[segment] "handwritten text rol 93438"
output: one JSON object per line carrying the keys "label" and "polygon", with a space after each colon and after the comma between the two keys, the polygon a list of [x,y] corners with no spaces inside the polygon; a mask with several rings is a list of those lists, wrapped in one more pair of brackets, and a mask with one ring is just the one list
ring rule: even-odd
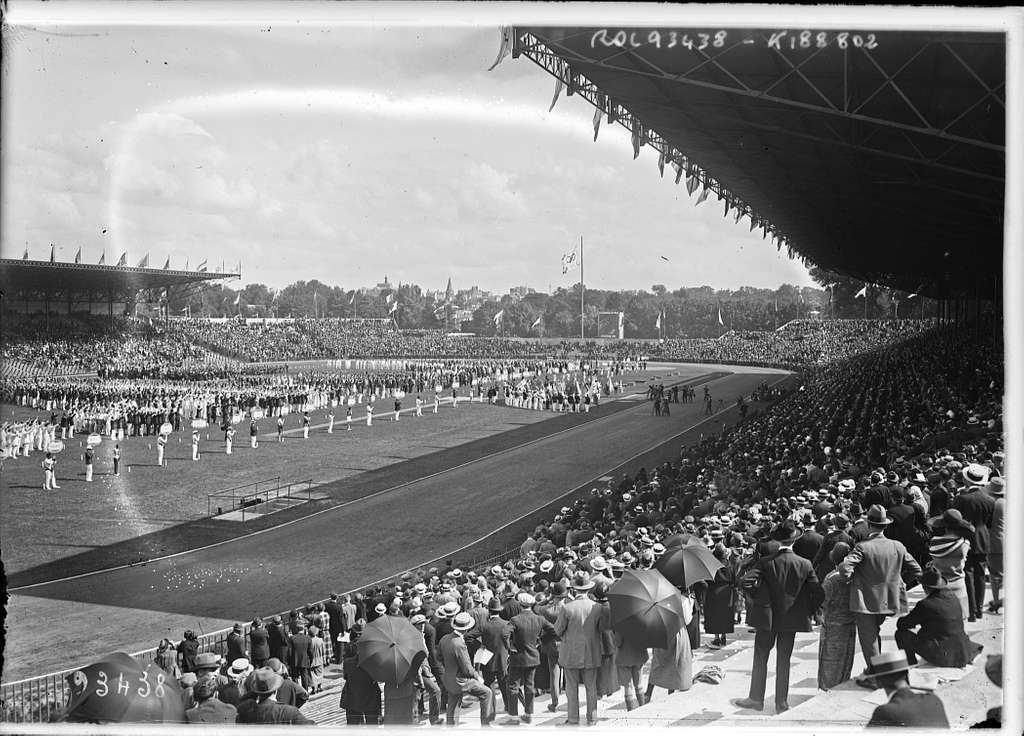
{"label": "handwritten text rol 93438", "polygon": [[[652,29],[648,30],[617,30],[604,28],[593,32],[591,40],[591,48],[605,47],[630,48],[652,47],[660,49],[682,48],[693,51],[702,51],[708,48],[724,48],[730,33],[724,30],[702,32]],[[875,33],[861,33],[802,30],[798,31],[780,30],[755,37],[745,36],[737,42],[744,45],[761,45],[778,50],[821,49],[834,46],[842,50],[850,48],[875,49],[879,45]]]}

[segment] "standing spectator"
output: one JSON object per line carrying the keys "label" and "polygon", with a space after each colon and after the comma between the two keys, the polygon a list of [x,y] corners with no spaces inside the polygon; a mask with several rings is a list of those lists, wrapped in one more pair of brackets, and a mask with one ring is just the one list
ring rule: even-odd
{"label": "standing spectator", "polygon": [[113,474],[115,476],[119,476],[119,466],[121,454],[119,444],[115,444],[112,452]]}
{"label": "standing spectator", "polygon": [[601,664],[602,644],[601,631],[602,609],[585,595],[594,585],[587,572],[579,571],[573,575],[571,585],[575,596],[559,610],[554,632],[562,639],[559,649],[559,663],[565,674],[565,684],[568,710],[566,725],[578,725],[580,721],[579,688],[582,681],[586,694],[586,716],[588,725],[596,724],[597,690],[597,671]]}
{"label": "standing spectator", "polygon": [[177,662],[174,646],[171,640],[164,638],[159,643],[154,660],[155,664],[176,679],[180,678],[182,673]]}
{"label": "standing spectator", "polygon": [[283,683],[283,677],[268,668],[259,668],[251,674],[250,689],[254,696],[252,699],[244,699],[238,707],[237,724],[306,725],[314,725],[314,722],[302,715],[298,708],[277,702],[275,695]]}
{"label": "standing spectator", "polygon": [[[885,618],[892,615],[904,615],[907,611],[907,580],[915,580],[921,575],[921,568],[901,543],[884,537],[884,529],[890,522],[884,508],[876,504],[869,508],[865,517],[870,529],[870,536],[864,541],[857,543],[838,568],[845,578],[852,581],[850,589],[850,609],[853,613],[863,656],[866,662],[871,662],[880,650],[880,628]],[[868,674],[856,680],[862,686],[873,687],[875,683]]]}
{"label": "standing spectator", "polygon": [[195,662],[198,652],[199,644],[196,634],[191,630],[184,631],[182,641],[178,644],[177,651],[180,658],[180,666],[183,673],[195,672]]}
{"label": "standing spectator", "polygon": [[493,655],[482,667],[483,680],[485,685],[500,692],[505,713],[510,713],[507,678],[508,674],[511,627],[507,621],[501,618],[502,604],[498,598],[491,598],[487,605],[488,617],[479,627],[481,644],[489,650]]}
{"label": "standing spectator", "polygon": [[291,679],[288,679],[288,671],[284,664],[277,658],[271,658],[267,661],[266,666],[284,678],[281,686],[276,695],[277,701],[282,704],[291,705],[297,708],[302,708],[309,698],[309,693],[298,683]]}
{"label": "standing spectator", "polygon": [[881,654],[872,658],[870,665],[873,680],[885,689],[889,699],[887,703],[876,707],[867,727],[904,727],[949,729],[949,725],[942,702],[933,692],[917,693],[911,689],[908,678],[909,664],[904,652],[898,650]]}
{"label": "standing spectator", "polygon": [[928,550],[931,557],[930,566],[937,570],[945,579],[948,589],[960,602],[964,619],[970,616],[971,607],[965,573],[965,565],[968,553],[975,538],[975,531],[972,525],[964,521],[959,511],[955,509],[947,509],[939,518],[931,520],[933,535],[929,542]]}
{"label": "standing spectator", "polygon": [[550,633],[542,632],[540,651],[543,670],[550,695],[551,702],[547,706],[548,712],[556,712],[561,692],[561,683],[562,675],[559,660],[559,639],[554,630],[554,625],[557,620],[559,611],[565,602],[566,588],[564,581],[558,580],[551,585],[550,598],[543,602],[539,602],[533,611],[553,625]]}
{"label": "standing spectator", "polygon": [[290,638],[289,658],[287,662],[290,673],[293,679],[297,679],[308,692],[311,688],[311,676],[310,671],[313,656],[312,639],[307,632],[305,624],[301,622],[296,625],[296,631]]}
{"label": "standing spectator", "polygon": [[511,651],[509,658],[508,693],[509,699],[508,708],[511,719],[507,724],[516,725],[520,721],[518,711],[520,692],[523,693],[524,711],[521,722],[531,723],[534,708],[535,674],[541,660],[539,646],[543,635],[554,636],[554,628],[552,623],[532,610],[536,602],[534,596],[528,592],[520,592],[517,598],[524,610],[510,619],[511,633],[510,637]]}
{"label": "standing spectator", "polygon": [[323,639],[320,635],[320,629],[316,625],[312,625],[309,630],[311,641],[310,686],[309,691],[311,695],[322,691],[323,676],[324,668],[327,663],[326,645]]}
{"label": "standing spectator", "polygon": [[345,643],[343,655],[343,674],[345,679],[340,704],[346,713],[346,721],[348,725],[377,725],[381,714],[381,690],[379,684],[359,666],[357,645],[354,641]]}
{"label": "standing spectator", "polygon": [[425,615],[421,613],[417,613],[410,618],[410,623],[418,629],[424,636],[424,641],[427,651],[427,656],[420,670],[418,687],[426,694],[428,714],[431,725],[439,725],[444,721],[440,718],[441,700],[441,689],[435,674],[438,670],[436,659],[437,657],[435,637],[436,633]]}
{"label": "standing spectator", "polygon": [[776,649],[775,707],[777,715],[789,709],[788,700],[790,663],[796,631],[811,632],[811,615],[822,603],[822,590],[814,574],[811,562],[793,553],[793,543],[801,536],[801,531],[792,520],[785,520],[773,531],[772,536],[779,544],[778,551],[773,555],[759,560],[755,568],[760,574],[760,586],[767,589],[769,605],[755,610],[758,615],[750,622],[756,629],[749,697],[736,702],[742,708],[763,709],[767,674],[767,661],[772,648]]}
{"label": "standing spectator", "polygon": [[635,643],[630,639],[625,638],[621,633],[615,631],[616,655],[616,661],[618,680],[623,689],[625,705],[627,710],[633,710],[646,702],[646,697],[641,688],[641,673],[643,665],[648,661],[648,651],[646,647]]}
{"label": "standing spectator", "polygon": [[668,643],[668,646],[663,648],[657,647],[651,649],[651,666],[644,701],[649,701],[656,686],[667,689],[670,694],[677,690],[686,691],[692,686],[692,652],[690,636],[686,628],[693,616],[693,599],[687,595],[682,595],[683,626]]}
{"label": "standing spectator", "polygon": [[726,645],[726,635],[734,633],[734,610],[736,601],[735,572],[726,547],[721,543],[717,543],[712,551],[714,556],[723,566],[716,572],[714,580],[707,586],[704,599],[704,621],[706,633],[715,635],[711,646],[718,647]]}
{"label": "standing spectator", "polygon": [[1003,554],[1005,515],[1005,481],[1001,476],[991,479],[987,489],[994,499],[993,511],[989,528],[989,551],[987,559],[989,568],[989,575],[991,583],[992,597],[987,610],[991,613],[998,613],[1003,604],[1001,596],[1001,591],[1003,576]]}
{"label": "standing spectator", "polygon": [[333,658],[335,662],[340,664],[342,660],[341,652],[342,648],[339,638],[346,629],[344,622],[344,612],[337,593],[332,593],[328,602],[325,607],[329,622],[328,626],[332,648]]}
{"label": "standing spectator", "polygon": [[249,633],[249,639],[251,659],[255,667],[259,668],[265,666],[266,662],[271,657],[269,638],[269,633],[262,619],[258,617],[253,620]]}
{"label": "standing spectator", "polygon": [[989,538],[995,502],[995,498],[985,491],[990,471],[988,467],[972,463],[960,471],[967,485],[967,490],[959,495],[953,502],[953,508],[960,511],[965,521],[973,525],[975,530],[975,544],[968,550],[965,571],[967,583],[970,612],[968,620],[972,622],[982,617],[986,587],[985,566],[990,549]]}
{"label": "standing spectator", "polygon": [[467,612],[459,612],[451,621],[452,632],[447,634],[441,639],[440,646],[444,669],[444,684],[448,694],[448,702],[446,710],[446,725],[456,725],[455,715],[464,695],[477,699],[480,704],[480,726],[487,726],[492,719],[493,703],[493,692],[478,678],[469,655],[464,634],[475,626],[475,620]]}
{"label": "standing spectator", "polygon": [[268,636],[271,656],[283,662],[288,661],[289,657],[290,644],[286,630],[280,615],[275,615],[268,630]]}
{"label": "standing spectator", "polygon": [[231,631],[226,638],[226,643],[227,651],[225,656],[228,661],[233,662],[238,659],[249,657],[245,647],[245,639],[243,627],[241,623],[235,623]]}
{"label": "standing spectator", "polygon": [[833,567],[841,562],[850,551],[850,545],[844,542],[837,542],[830,551],[833,569],[828,572],[822,585],[824,593],[823,614],[823,624],[819,640],[818,675],[818,689],[826,691],[851,678],[856,649],[856,627],[850,607],[850,582]]}

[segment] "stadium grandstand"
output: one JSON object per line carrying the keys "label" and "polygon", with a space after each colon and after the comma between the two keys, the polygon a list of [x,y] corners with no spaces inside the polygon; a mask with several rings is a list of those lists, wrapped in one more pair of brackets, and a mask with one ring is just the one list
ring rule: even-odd
{"label": "stadium grandstand", "polygon": [[[136,304],[200,282],[238,274],[3,260],[4,359],[21,367],[3,374],[3,552],[10,595],[0,717],[6,722],[194,722],[412,726],[692,726],[861,729],[865,724],[957,728],[1001,722],[1005,599],[1020,569],[1003,555],[1006,473],[1002,320],[1006,41],[996,33],[796,31],[512,26],[502,29],[499,57],[526,58],[593,105],[595,136],[604,121],[629,128],[635,153],[648,144],[698,201],[711,200],[810,266],[937,299],[935,319],[797,319],[775,330],[730,330],[716,338],[648,340],[547,340],[453,335],[441,330],[400,330],[389,320],[136,317]],[[107,699],[106,682],[160,682],[162,694]]]}

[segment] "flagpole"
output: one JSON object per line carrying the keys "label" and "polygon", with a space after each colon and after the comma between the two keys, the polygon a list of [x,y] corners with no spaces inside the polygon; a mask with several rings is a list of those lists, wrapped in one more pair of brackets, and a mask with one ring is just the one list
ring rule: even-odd
{"label": "flagpole", "polygon": [[584,250],[583,236],[581,234],[580,255],[580,271],[581,293],[581,343],[584,339],[584,296],[585,292],[583,266]]}

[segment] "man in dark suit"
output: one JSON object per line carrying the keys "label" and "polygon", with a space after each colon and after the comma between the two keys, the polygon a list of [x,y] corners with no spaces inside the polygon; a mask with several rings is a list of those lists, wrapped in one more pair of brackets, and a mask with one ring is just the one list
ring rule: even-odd
{"label": "man in dark suit", "polygon": [[895,727],[940,728],[949,730],[950,726],[941,700],[933,692],[917,693],[910,688],[907,674],[910,666],[903,651],[897,650],[882,653],[872,658],[870,662],[871,673],[875,682],[885,689],[890,698],[887,703],[879,706],[875,709],[867,726],[872,727]]}
{"label": "man in dark suit", "polygon": [[530,723],[532,719],[534,699],[534,675],[541,661],[539,648],[542,635],[548,637],[555,637],[554,627],[552,623],[532,610],[535,600],[533,595],[527,592],[521,592],[517,599],[523,608],[522,612],[511,618],[511,645],[509,657],[508,692],[509,698],[508,709],[511,719],[506,725],[516,725],[520,722],[518,714],[518,703],[520,690],[524,693],[524,712],[522,722]]}
{"label": "man in dark suit", "polygon": [[803,528],[803,532],[800,536],[794,543],[792,548],[793,552],[799,556],[812,562],[820,549],[824,540],[823,536],[814,530],[814,520],[811,514],[804,514],[802,521]]}
{"label": "man in dark suit", "polygon": [[511,629],[510,623],[500,617],[503,607],[501,602],[495,597],[488,602],[489,617],[480,628],[481,644],[494,654],[482,668],[484,684],[500,692],[505,711],[510,712],[507,677],[508,673]]}
{"label": "man in dark suit", "polygon": [[275,615],[272,620],[271,624],[267,630],[271,656],[278,659],[283,662],[288,661],[290,645],[286,630],[281,618],[279,615]]}
{"label": "man in dark suit", "polygon": [[970,577],[972,584],[968,587],[969,595],[969,621],[974,621],[983,616],[983,606],[986,589],[985,572],[986,559],[990,549],[990,530],[995,504],[994,498],[983,489],[988,483],[989,471],[987,467],[975,464],[971,464],[962,470],[962,474],[969,487],[953,501],[953,508],[959,511],[963,518],[975,527],[975,541],[968,552],[965,568],[965,575]]}
{"label": "man in dark suit", "polygon": [[469,654],[464,634],[476,625],[473,619],[467,612],[459,612],[451,621],[452,631],[441,639],[439,646],[444,668],[443,683],[448,694],[448,701],[446,709],[446,724],[450,726],[456,725],[456,713],[464,694],[476,699],[480,702],[480,718],[481,726],[488,726],[493,717],[493,693],[478,677]]}
{"label": "man in dark suit", "polygon": [[283,682],[275,697],[278,703],[290,705],[300,709],[309,699],[309,695],[305,689],[299,684],[287,678],[287,671],[283,663],[278,658],[272,658],[267,661],[266,666],[284,678]]}
{"label": "man in dark suit", "polygon": [[842,542],[852,547],[854,542],[848,533],[849,521],[844,514],[836,514],[832,520],[835,528],[824,536],[821,546],[812,562],[816,576],[821,583],[825,576],[835,568],[830,558],[831,551],[838,543]]}
{"label": "man in dark suit", "polygon": [[342,659],[342,643],[338,641],[339,636],[344,632],[344,616],[341,603],[339,601],[339,597],[336,593],[332,593],[329,601],[325,604],[324,609],[328,616],[329,620],[329,628],[333,657],[335,662],[341,663]]}
{"label": "man in dark suit", "polygon": [[304,689],[309,690],[312,684],[312,679],[310,670],[313,658],[312,641],[306,630],[305,624],[300,623],[295,634],[291,636],[288,665],[293,680],[298,677]]}
{"label": "man in dark suit", "polygon": [[233,662],[238,659],[243,658],[248,658],[245,645],[245,637],[243,631],[243,627],[241,623],[235,623],[231,632],[227,635],[226,640],[227,651],[225,656],[228,662]]}
{"label": "man in dark suit", "polygon": [[252,626],[249,633],[249,638],[251,653],[251,660],[256,668],[263,667],[270,656],[269,632],[264,625],[261,618],[257,618],[252,621]]}
{"label": "man in dark suit", "polygon": [[205,678],[194,686],[192,692],[197,704],[196,706],[185,711],[185,716],[188,723],[215,724],[234,724],[238,715],[235,706],[219,700],[217,694],[217,682],[212,678]]}
{"label": "man in dark suit", "polygon": [[776,667],[775,700],[776,714],[789,710],[788,697],[791,656],[797,631],[811,632],[811,615],[823,602],[823,591],[815,575],[810,561],[793,553],[793,544],[801,536],[801,531],[792,520],[784,520],[773,532],[771,537],[780,543],[777,553],[758,560],[756,567],[760,574],[760,587],[766,590],[770,605],[763,608],[751,623],[756,629],[754,655],[749,696],[735,702],[739,707],[763,710],[767,673],[767,662],[772,649],[776,648]]}

